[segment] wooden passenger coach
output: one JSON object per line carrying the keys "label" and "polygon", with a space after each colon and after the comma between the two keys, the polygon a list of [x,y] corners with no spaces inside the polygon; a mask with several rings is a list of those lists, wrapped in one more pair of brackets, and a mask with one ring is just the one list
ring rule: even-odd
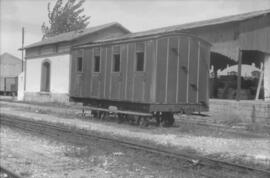
{"label": "wooden passenger coach", "polygon": [[110,106],[116,106],[118,110],[133,111],[145,113],[165,113],[188,112],[208,109],[208,85],[210,44],[196,37],[186,34],[173,32],[173,33],[150,35],[131,34],[118,38],[108,40],[100,41],[90,44],[74,47],[72,54],[71,81],[70,94],[72,100],[82,102],[85,104],[101,108],[107,108]]}

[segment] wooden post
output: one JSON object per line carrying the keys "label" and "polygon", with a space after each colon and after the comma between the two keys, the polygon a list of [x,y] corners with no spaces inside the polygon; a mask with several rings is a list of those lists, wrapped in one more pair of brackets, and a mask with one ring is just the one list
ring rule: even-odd
{"label": "wooden post", "polygon": [[263,71],[264,71],[263,67],[263,63],[261,63],[260,71],[260,75],[258,84],[256,93],[255,100],[258,100],[259,99],[259,95],[262,83],[263,75]]}
{"label": "wooden post", "polygon": [[23,63],[24,59],[24,27],[22,27],[22,73],[24,70],[24,61]]}
{"label": "wooden post", "polygon": [[239,101],[240,101],[241,91],[241,73],[242,65],[241,67],[242,63],[242,53],[241,49],[239,49],[238,54],[238,68],[237,83],[237,89],[236,100]]}
{"label": "wooden post", "polygon": [[23,79],[24,77],[23,85],[23,89],[25,92],[26,88],[26,59],[24,59],[24,49],[25,51],[24,46],[25,32],[24,26],[22,29],[22,72],[24,72],[24,76]]}

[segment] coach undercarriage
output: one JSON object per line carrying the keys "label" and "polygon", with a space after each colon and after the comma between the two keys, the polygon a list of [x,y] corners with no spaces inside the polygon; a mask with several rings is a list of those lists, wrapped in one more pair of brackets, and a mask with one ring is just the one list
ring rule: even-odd
{"label": "coach undercarriage", "polygon": [[157,126],[169,127],[173,125],[175,121],[174,114],[190,114],[196,111],[200,112],[205,109],[202,105],[194,104],[177,104],[173,105],[163,104],[154,104],[138,103],[128,102],[109,100],[78,98],[73,98],[70,100],[77,102],[81,102],[84,106],[82,112],[82,117],[86,117],[90,116],[102,120],[113,119],[117,119],[119,123],[124,122],[128,122],[132,124],[137,125],[144,127],[148,126],[149,124],[154,122]]}

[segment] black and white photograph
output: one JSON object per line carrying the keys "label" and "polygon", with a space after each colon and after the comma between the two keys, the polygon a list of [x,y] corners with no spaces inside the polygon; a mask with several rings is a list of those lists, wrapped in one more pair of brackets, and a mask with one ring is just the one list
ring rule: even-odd
{"label": "black and white photograph", "polygon": [[270,0],[0,0],[0,178],[270,178]]}

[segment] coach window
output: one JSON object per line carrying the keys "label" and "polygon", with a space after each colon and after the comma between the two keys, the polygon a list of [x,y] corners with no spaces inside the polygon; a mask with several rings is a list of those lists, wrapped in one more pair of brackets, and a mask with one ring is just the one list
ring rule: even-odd
{"label": "coach window", "polygon": [[94,72],[100,72],[100,56],[95,56],[94,59]]}
{"label": "coach window", "polygon": [[120,46],[115,46],[113,49],[113,56],[112,71],[115,72],[120,72]]}
{"label": "coach window", "polygon": [[94,72],[100,72],[100,48],[95,48],[94,51]]}
{"label": "coach window", "polygon": [[139,43],[137,44],[136,45],[136,71],[140,72],[144,71],[144,62],[145,64],[144,59],[144,43]]}
{"label": "coach window", "polygon": [[83,61],[82,63],[82,57],[78,57],[77,60],[77,72],[82,72],[82,68],[83,64],[82,65]]}
{"label": "coach window", "polygon": [[120,72],[120,54],[114,54],[113,61],[113,72]]}

